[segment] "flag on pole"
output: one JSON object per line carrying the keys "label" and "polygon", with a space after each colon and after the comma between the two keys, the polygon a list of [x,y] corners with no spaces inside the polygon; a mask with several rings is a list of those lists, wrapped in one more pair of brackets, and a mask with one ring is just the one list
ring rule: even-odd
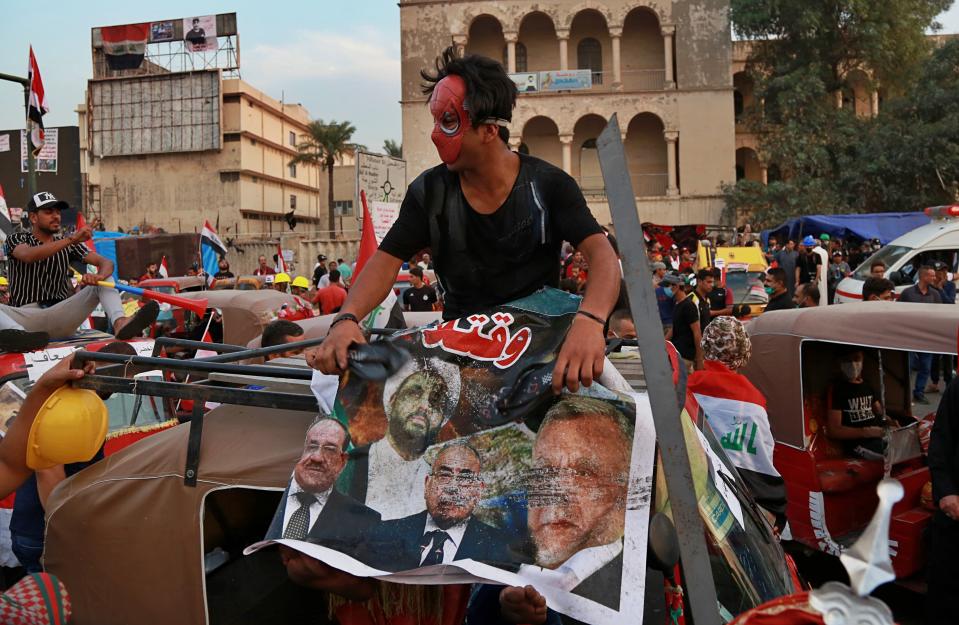
{"label": "flag on pole", "polygon": [[135,69],[142,65],[145,55],[146,45],[149,37],[150,29],[150,23],[140,23],[116,26],[102,27],[100,29],[104,52],[108,67],[112,70]]}
{"label": "flag on pole", "polygon": [[[214,342],[210,331],[210,327],[212,323],[214,313],[212,310],[209,314],[209,318],[201,340],[202,342],[211,344]],[[195,354],[195,358],[205,358],[218,355],[218,352],[212,350],[198,349]]]}
{"label": "flag on pole", "polygon": [[277,273],[289,273],[285,260],[283,256],[283,252],[282,247],[280,242],[278,242],[277,247]]}
{"label": "flag on pole", "polygon": [[[85,228],[87,225],[86,221],[82,213],[77,213],[77,220],[76,229],[79,230]],[[92,238],[82,244],[90,251],[95,252],[96,251],[95,244]]]}
{"label": "flag on pole", "polygon": [[27,123],[30,141],[36,154],[44,144],[44,129],[42,117],[49,112],[42,80],[32,46],[30,46],[29,55],[28,80],[30,84],[30,90],[28,102]]}
{"label": "flag on pole", "polygon": [[225,246],[218,236],[214,228],[210,225],[207,219],[201,231],[200,246],[202,266],[207,276],[207,282],[212,284],[213,277],[219,270],[219,262],[220,258],[225,256],[227,252]]}
{"label": "flag on pole", "polygon": [[[370,214],[365,193],[361,190],[360,196],[363,207],[363,216],[361,240],[353,281],[355,283],[362,269],[376,251],[378,247],[375,236],[373,224]],[[398,301],[394,291],[390,289],[387,297],[363,319],[360,325],[367,329],[380,328],[385,327],[398,306]]]}
{"label": "flag on pole", "polygon": [[169,273],[166,256],[163,254],[159,267],[158,272],[161,277],[165,278],[169,278]]}
{"label": "flag on pole", "polygon": [[0,237],[4,241],[13,231],[13,225],[5,199],[2,186],[0,184]]}

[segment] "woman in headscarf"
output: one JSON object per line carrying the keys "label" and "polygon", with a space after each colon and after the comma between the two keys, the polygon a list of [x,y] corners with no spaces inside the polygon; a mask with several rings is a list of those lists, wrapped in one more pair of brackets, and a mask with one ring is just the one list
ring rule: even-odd
{"label": "woman in headscarf", "polygon": [[691,374],[687,383],[687,406],[701,409],[724,450],[747,484],[757,502],[775,517],[775,526],[780,529],[784,528],[786,499],[784,481],[773,464],[774,442],[768,420],[765,397],[748,379],[737,371],[747,364],[751,351],[751,342],[742,323],[734,317],[721,316],[714,319],[704,330],[701,342],[704,354],[704,369]]}

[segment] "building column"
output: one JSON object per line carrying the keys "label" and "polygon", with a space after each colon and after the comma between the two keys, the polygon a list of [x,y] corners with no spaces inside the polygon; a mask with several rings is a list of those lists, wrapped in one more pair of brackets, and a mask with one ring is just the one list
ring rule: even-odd
{"label": "building column", "polygon": [[559,139],[562,145],[562,168],[567,174],[572,175],[572,150],[573,134],[560,134]]}
{"label": "building column", "polygon": [[559,69],[564,71],[569,69],[568,54],[569,29],[559,29],[556,31],[559,44],[559,60],[560,62]]}
{"label": "building column", "polygon": [[612,50],[612,67],[613,75],[612,88],[615,90],[622,90],[621,60],[621,45],[622,27],[611,27],[609,30],[611,38]]}
{"label": "building column", "polygon": [[665,131],[664,135],[667,145],[667,196],[674,196],[679,195],[678,180],[677,146],[679,131]]}
{"label": "building column", "polygon": [[457,55],[461,57],[465,54],[465,48],[467,44],[468,40],[468,35],[454,34],[453,37],[453,43],[455,47]]}
{"label": "building column", "polygon": [[874,90],[871,94],[870,98],[871,102],[871,106],[872,116],[874,117],[879,114],[879,95],[877,90]]}
{"label": "building column", "polygon": [[761,177],[761,181],[763,185],[768,185],[768,167],[764,165],[760,167]]}
{"label": "building column", "polygon": [[511,74],[516,74],[516,44],[518,40],[518,32],[505,32],[504,36],[507,46],[507,72]]}
{"label": "building column", "polygon": [[517,135],[511,134],[509,138],[508,144],[510,148],[514,152],[518,150],[522,142],[522,137]]}
{"label": "building column", "polygon": [[676,29],[675,25],[663,25],[661,31],[664,43],[665,73],[664,89],[676,89],[676,84],[673,69],[673,41]]}

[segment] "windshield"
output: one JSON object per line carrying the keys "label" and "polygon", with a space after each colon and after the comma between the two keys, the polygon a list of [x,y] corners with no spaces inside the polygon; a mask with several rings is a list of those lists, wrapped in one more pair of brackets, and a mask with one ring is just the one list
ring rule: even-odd
{"label": "windshield", "polygon": [[732,292],[734,304],[766,304],[768,301],[768,296],[764,289],[764,280],[765,274],[761,272],[749,271],[727,271],[726,276],[726,288]]}
{"label": "windshield", "polygon": [[[769,524],[751,497],[708,426],[701,431],[692,422],[687,412],[681,414],[700,513],[706,531],[707,547],[721,612],[726,622],[736,615],[772,599],[797,592],[787,567],[784,553]],[[656,510],[671,514],[661,461],[658,457],[656,477]]]}
{"label": "windshield", "polygon": [[870,268],[874,262],[882,262],[888,270],[906,254],[912,250],[912,248],[896,245],[887,245],[876,252],[860,265],[853,273],[853,277],[863,280],[870,276]]}
{"label": "windshield", "polygon": [[[127,394],[123,393],[114,393],[104,402],[108,409],[109,417],[109,431],[113,432],[133,425],[140,426],[161,423],[169,418],[163,403],[163,399],[159,397]],[[162,373],[156,371],[135,375],[138,380],[163,381]]]}

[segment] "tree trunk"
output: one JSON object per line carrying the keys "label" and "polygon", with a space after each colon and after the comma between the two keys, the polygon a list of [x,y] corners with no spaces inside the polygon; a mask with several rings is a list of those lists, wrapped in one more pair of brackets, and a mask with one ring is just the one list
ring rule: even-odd
{"label": "tree trunk", "polygon": [[334,167],[335,163],[334,159],[327,159],[328,184],[329,227],[331,240],[336,238],[336,224],[334,210]]}

